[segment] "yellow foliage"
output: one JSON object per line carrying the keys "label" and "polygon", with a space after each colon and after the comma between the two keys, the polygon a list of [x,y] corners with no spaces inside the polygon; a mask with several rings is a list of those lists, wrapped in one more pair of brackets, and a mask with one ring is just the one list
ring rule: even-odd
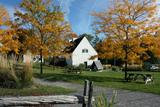
{"label": "yellow foliage", "polygon": [[[19,34],[17,35],[25,35],[25,41],[23,41],[23,45],[22,47],[24,51],[29,50],[33,53],[31,54],[39,54],[47,57],[48,56],[55,56],[59,55],[64,54],[63,50],[68,44],[67,38],[68,38],[70,31],[70,25],[64,19],[64,15],[60,10],[58,6],[56,6],[54,1],[48,0],[23,0],[21,4],[20,5],[20,9],[23,9],[23,12],[17,10],[15,14],[17,18],[16,20],[19,30],[17,33]],[[26,27],[24,31],[24,26]]]}
{"label": "yellow foliage", "polygon": [[92,14],[94,15],[96,19],[93,25],[94,25],[95,28],[97,33],[104,33],[106,36],[106,40],[105,40],[101,43],[97,45],[97,50],[99,50],[100,55],[98,56],[105,58],[111,58],[115,57],[123,59],[124,61],[131,62],[141,62],[139,61],[141,58],[142,54],[146,54],[147,49],[148,50],[152,51],[156,51],[155,46],[156,48],[155,41],[155,33],[160,30],[158,26],[160,24],[155,14],[156,14],[156,4],[155,0],[111,0],[113,5],[110,6],[110,8],[103,12],[96,12]]}
{"label": "yellow foliage", "polygon": [[0,5],[0,26],[4,25],[5,22],[9,19],[9,15],[7,11],[4,7]]}
{"label": "yellow foliage", "polygon": [[[4,7],[2,6],[0,6],[0,27],[2,26],[4,27],[0,28],[0,44],[1,42],[0,51],[2,53],[7,53],[11,51],[13,51],[17,54],[18,54],[19,44],[18,40],[16,39],[19,39],[15,37],[15,32],[12,28],[11,30],[11,23],[9,21],[9,17],[8,13]],[[7,28],[2,28],[5,27]]]}

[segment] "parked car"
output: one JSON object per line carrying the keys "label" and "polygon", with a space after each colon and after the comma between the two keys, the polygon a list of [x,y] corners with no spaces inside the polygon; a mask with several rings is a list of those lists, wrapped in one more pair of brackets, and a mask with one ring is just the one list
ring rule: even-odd
{"label": "parked car", "polygon": [[154,71],[157,70],[155,71],[160,70],[160,67],[158,65],[154,64],[152,64],[150,68],[151,71]]}

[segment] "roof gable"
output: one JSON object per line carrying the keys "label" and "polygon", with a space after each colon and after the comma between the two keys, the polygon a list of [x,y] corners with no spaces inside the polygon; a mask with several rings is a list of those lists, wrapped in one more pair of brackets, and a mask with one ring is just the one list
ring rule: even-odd
{"label": "roof gable", "polygon": [[75,50],[82,40],[83,40],[84,36],[83,37],[79,37],[79,38],[73,41],[73,45],[72,52]]}
{"label": "roof gable", "polygon": [[97,52],[96,51],[92,46],[86,37],[84,36],[79,43],[72,53],[77,53],[75,54],[79,53],[77,54],[81,53],[82,49],[88,49],[89,51],[88,55],[89,54],[92,54],[97,55]]}
{"label": "roof gable", "polygon": [[85,36],[82,36],[76,39],[77,40],[71,41],[71,43],[72,44],[69,48],[68,46],[66,50],[68,53],[72,53],[76,48],[84,37]]}
{"label": "roof gable", "polygon": [[80,45],[82,41],[85,40],[86,40],[87,44],[89,44],[91,48],[93,48],[93,52],[94,50],[97,55],[97,53],[95,49],[94,49],[86,37],[84,36],[82,36],[73,41],[71,41],[72,45],[73,46],[67,47],[67,51],[68,53],[72,53],[76,50],[79,45],[79,43]]}

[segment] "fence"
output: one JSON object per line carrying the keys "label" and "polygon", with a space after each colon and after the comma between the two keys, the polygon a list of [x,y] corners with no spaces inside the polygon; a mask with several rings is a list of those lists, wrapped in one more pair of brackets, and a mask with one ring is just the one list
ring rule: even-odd
{"label": "fence", "polygon": [[0,98],[0,107],[10,107],[19,106],[36,107],[54,107],[55,104],[82,104],[82,107],[92,107],[92,105],[94,100],[93,95],[93,82],[91,81],[86,80],[84,86],[84,91],[82,96],[73,96],[63,95],[47,96],[34,96],[18,97],[8,97]]}

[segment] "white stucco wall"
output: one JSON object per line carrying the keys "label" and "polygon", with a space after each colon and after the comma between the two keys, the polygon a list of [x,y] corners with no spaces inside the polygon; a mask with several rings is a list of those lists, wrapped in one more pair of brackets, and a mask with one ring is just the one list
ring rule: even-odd
{"label": "white stucco wall", "polygon": [[[84,64],[84,62],[87,62],[87,65],[91,65],[93,62],[94,61],[98,60],[98,58],[93,59],[95,60],[90,60],[91,56],[93,56],[97,55],[97,53],[94,48],[93,48],[89,42],[86,37],[84,37],[74,51],[73,50],[72,57],[72,65],[77,66],[82,63]],[[83,48],[84,49],[88,49],[88,53],[82,53]]]}

